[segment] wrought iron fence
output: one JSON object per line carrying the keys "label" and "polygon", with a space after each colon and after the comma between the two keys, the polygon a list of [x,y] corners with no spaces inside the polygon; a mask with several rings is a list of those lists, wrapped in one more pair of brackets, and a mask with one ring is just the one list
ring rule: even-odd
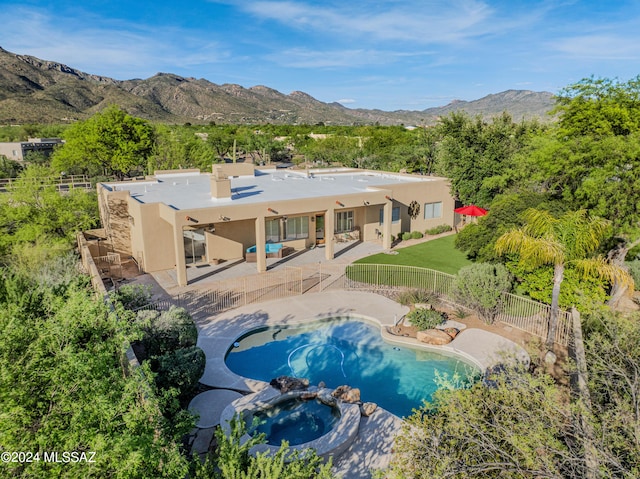
{"label": "wrought iron fence", "polygon": [[[410,266],[375,264],[354,264],[347,266],[341,286],[345,289],[367,290],[390,296],[392,292],[404,289],[422,289],[436,293],[444,297],[450,304],[458,302],[453,294],[453,287],[455,276],[429,269]],[[550,306],[527,298],[503,292],[499,305],[499,309],[495,319],[542,338],[546,338],[549,326]],[[571,313],[566,311],[560,311],[555,340],[558,344],[568,345],[571,339]]]}

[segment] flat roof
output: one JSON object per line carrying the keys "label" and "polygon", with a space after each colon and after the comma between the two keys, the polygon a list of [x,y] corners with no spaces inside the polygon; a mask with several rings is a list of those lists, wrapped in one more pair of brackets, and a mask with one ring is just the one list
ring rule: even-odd
{"label": "flat roof", "polygon": [[255,176],[230,177],[231,185],[231,198],[211,198],[210,173],[166,173],[157,176],[154,180],[127,182],[111,182],[102,184],[112,190],[129,191],[132,197],[143,204],[164,203],[178,210],[196,209],[218,206],[242,205],[259,203],[353,194],[372,191],[372,187],[380,187],[420,182],[429,182],[441,180],[437,177],[407,176],[393,173],[335,169],[337,170],[312,170],[308,178],[305,171],[281,170],[255,170]]}

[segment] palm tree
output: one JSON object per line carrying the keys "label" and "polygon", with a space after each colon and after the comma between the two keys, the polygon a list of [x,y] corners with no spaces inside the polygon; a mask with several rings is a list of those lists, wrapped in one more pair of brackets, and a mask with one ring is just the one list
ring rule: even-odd
{"label": "palm tree", "polygon": [[633,280],[627,271],[611,263],[601,256],[593,256],[603,240],[608,235],[610,226],[607,220],[597,217],[589,217],[585,210],[567,212],[559,218],[554,217],[548,212],[529,208],[523,215],[525,222],[523,227],[506,232],[496,242],[497,254],[516,253],[522,265],[531,269],[546,265],[554,265],[552,298],[546,346],[550,352],[553,348],[559,316],[559,295],[566,265],[570,264],[585,275],[595,275],[606,279],[613,283],[615,281],[633,287]]}

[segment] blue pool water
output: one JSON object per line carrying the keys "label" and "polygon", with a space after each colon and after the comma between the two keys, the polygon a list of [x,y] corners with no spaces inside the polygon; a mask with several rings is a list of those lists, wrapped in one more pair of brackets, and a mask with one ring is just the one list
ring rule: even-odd
{"label": "blue pool water", "polygon": [[360,388],[362,400],[375,403],[401,417],[410,415],[413,409],[421,406],[424,400],[430,400],[437,387],[435,380],[436,374],[452,376],[457,373],[464,378],[478,374],[476,367],[453,357],[425,351],[396,347],[385,342],[381,337],[379,329],[365,322],[356,320],[335,319],[330,321],[320,321],[297,327],[263,329],[244,336],[227,352],[226,363],[229,369],[239,375],[268,382],[275,377],[286,375],[309,379],[311,384],[318,384],[321,380],[331,389],[343,384]]}
{"label": "blue pool water", "polygon": [[287,401],[249,415],[245,420],[247,424],[249,434],[264,433],[268,444],[279,446],[284,439],[292,446],[309,442],[322,436],[331,430],[340,417],[339,408],[325,405],[316,400],[304,401],[298,398],[292,398]]}

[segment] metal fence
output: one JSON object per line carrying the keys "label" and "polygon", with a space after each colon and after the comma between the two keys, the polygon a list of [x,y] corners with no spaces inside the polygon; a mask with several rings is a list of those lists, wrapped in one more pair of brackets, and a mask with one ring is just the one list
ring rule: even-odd
{"label": "metal fence", "polygon": [[[421,289],[437,293],[449,302],[456,304],[456,299],[452,293],[455,276],[430,269],[410,266],[375,264],[353,264],[347,266],[342,285],[344,289],[366,290],[389,296],[393,293],[405,289]],[[503,293],[498,308],[498,312],[495,319],[532,334],[541,338],[546,338],[548,330],[551,309],[549,305],[526,298],[508,293]],[[560,311],[555,339],[556,343],[567,346],[571,339],[571,313],[566,311]]]}
{"label": "metal fence", "polygon": [[303,275],[303,268],[287,267],[281,270],[226,280],[218,282],[206,290],[196,290],[178,295],[174,300],[178,305],[186,308],[193,314],[211,314],[253,303],[301,295],[306,292],[319,282],[320,278],[313,275]]}

